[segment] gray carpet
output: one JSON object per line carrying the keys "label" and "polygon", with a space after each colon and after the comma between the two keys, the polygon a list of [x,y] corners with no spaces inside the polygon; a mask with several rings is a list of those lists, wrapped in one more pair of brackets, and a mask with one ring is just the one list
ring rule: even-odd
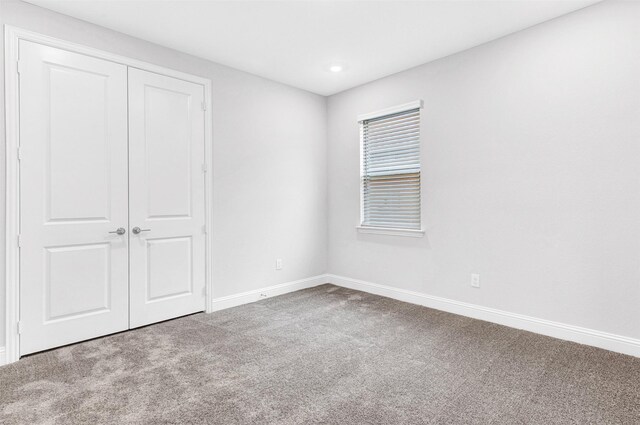
{"label": "gray carpet", "polygon": [[0,368],[0,424],[13,424],[385,424],[640,424],[640,359],[563,341],[329,285],[322,286],[207,315],[199,314],[27,357],[18,363]]}

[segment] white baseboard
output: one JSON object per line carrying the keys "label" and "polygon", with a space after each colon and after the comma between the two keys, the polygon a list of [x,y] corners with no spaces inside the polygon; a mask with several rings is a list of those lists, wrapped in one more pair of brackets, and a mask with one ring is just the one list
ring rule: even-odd
{"label": "white baseboard", "polygon": [[213,299],[211,312],[217,311],[241,305],[258,301],[267,298],[317,286],[328,283],[327,275],[320,275],[312,277],[284,283],[241,293]]}
{"label": "white baseboard", "polygon": [[328,274],[325,280],[335,285],[383,296],[390,298],[477,319],[495,323],[540,334],[588,345],[608,350],[633,356],[640,357],[640,340],[632,338],[566,324],[551,321],[495,309],[411,291],[335,275]]}
{"label": "white baseboard", "polygon": [[[327,283],[374,294],[435,309],[528,331],[561,339],[575,342],[629,355],[640,357],[640,340],[632,338],[537,318],[425,294],[331,274],[326,274],[267,287],[242,293],[214,299],[212,303],[212,311],[217,311],[257,301],[263,299],[317,286]],[[0,347],[0,366],[6,364],[6,355],[4,347]]]}

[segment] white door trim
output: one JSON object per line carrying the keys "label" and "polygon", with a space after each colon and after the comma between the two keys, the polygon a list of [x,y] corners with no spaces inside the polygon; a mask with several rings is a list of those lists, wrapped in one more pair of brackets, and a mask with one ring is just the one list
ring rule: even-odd
{"label": "white door trim", "polygon": [[20,231],[19,190],[19,130],[18,47],[20,39],[90,56],[203,85],[206,110],[205,117],[205,151],[206,177],[205,181],[206,239],[206,312],[213,312],[212,263],[212,197],[213,193],[212,150],[211,80],[162,67],[134,59],[117,55],[82,45],[58,39],[5,24],[5,103],[6,125],[6,232],[5,237],[6,261],[5,284],[6,298],[5,321],[6,325],[5,360],[7,364],[19,359],[19,288],[20,281],[19,270],[19,252],[18,239]]}

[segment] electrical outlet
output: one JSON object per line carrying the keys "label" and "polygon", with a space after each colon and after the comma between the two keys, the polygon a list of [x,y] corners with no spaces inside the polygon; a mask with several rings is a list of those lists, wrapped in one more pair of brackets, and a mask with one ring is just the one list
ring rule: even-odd
{"label": "electrical outlet", "polygon": [[283,260],[281,258],[277,258],[279,259],[276,259],[276,267],[275,265],[276,270],[281,270],[283,267]]}
{"label": "electrical outlet", "polygon": [[472,273],[471,276],[471,286],[475,288],[480,288],[480,275],[478,274]]}

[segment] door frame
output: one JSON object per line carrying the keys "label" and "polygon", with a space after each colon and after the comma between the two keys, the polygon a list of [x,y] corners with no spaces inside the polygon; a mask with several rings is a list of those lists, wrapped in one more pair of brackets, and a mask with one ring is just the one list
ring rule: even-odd
{"label": "door frame", "polygon": [[212,239],[213,219],[212,208],[213,186],[213,148],[212,133],[211,80],[130,58],[114,54],[87,46],[70,42],[5,24],[5,124],[6,148],[5,155],[6,177],[5,207],[6,211],[5,256],[5,360],[7,364],[19,361],[20,283],[20,251],[19,244],[20,226],[19,191],[20,187],[19,164],[19,55],[18,48],[20,40],[28,41],[93,57],[202,85],[204,89],[205,111],[205,151],[204,156],[205,172],[205,260],[206,312],[212,312],[213,289],[212,284]]}

